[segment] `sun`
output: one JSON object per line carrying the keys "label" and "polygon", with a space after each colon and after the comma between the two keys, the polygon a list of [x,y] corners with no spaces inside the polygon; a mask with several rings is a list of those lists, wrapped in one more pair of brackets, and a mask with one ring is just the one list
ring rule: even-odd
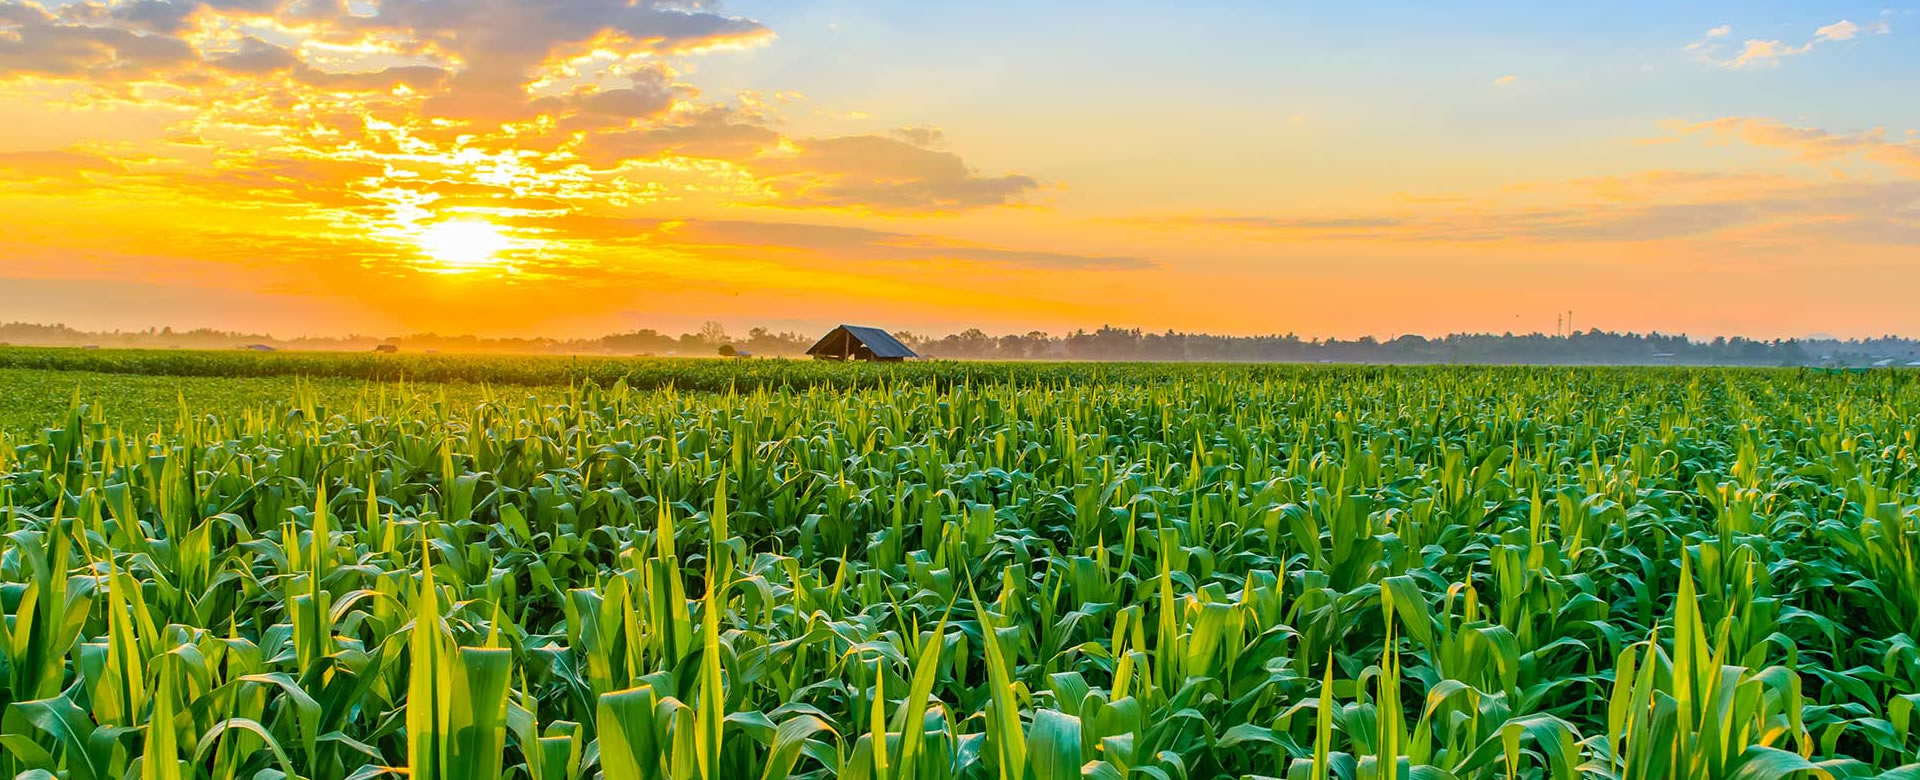
{"label": "sun", "polygon": [[514,246],[514,239],[497,226],[483,221],[462,220],[436,223],[427,227],[418,234],[415,240],[420,250],[441,271],[455,273],[498,267],[502,264],[501,253]]}

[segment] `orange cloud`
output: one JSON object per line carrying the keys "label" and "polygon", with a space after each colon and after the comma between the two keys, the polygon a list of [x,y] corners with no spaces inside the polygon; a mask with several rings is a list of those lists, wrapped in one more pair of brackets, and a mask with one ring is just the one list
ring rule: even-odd
{"label": "orange cloud", "polygon": [[[512,227],[498,269],[518,279],[595,274],[596,248],[568,230],[566,219],[632,220],[710,214],[739,206],[852,211],[898,215],[946,214],[1018,203],[1039,186],[1030,176],[979,174],[927,127],[892,135],[792,136],[757,95],[713,102],[679,79],[677,60],[702,51],[764,43],[773,34],[755,21],[661,0],[463,0],[457,3],[391,0],[360,10],[348,3],[299,0],[140,0],[116,3],[78,2],[54,8],[0,2],[0,88],[62,89],[74,104],[101,104],[180,117],[162,135],[144,141],[0,155],[0,174],[17,194],[201,207],[204,217],[179,226],[216,257],[243,254],[241,240],[330,267],[386,274],[434,269],[424,241],[439,223],[479,219]],[[1132,261],[1049,254],[882,233],[868,241],[832,245],[859,257],[1034,265],[1126,267]],[[232,230],[242,219],[236,208],[272,229]],[[110,242],[115,252],[138,253],[139,246]],[[684,253],[691,245],[654,248]]]}
{"label": "orange cloud", "polygon": [[1724,139],[1738,140],[1752,145],[1794,150],[1807,160],[1819,161],[1857,154],[1867,159],[1893,167],[1909,175],[1920,176],[1920,141],[1889,141],[1884,131],[1878,128],[1855,134],[1834,133],[1823,129],[1795,127],[1771,119],[1743,117],[1724,117],[1680,127],[1681,134],[1706,133]]}
{"label": "orange cloud", "polygon": [[799,248],[839,259],[888,262],[966,261],[1009,267],[1070,270],[1077,269],[1133,270],[1153,268],[1156,264],[1144,258],[1012,249],[985,245],[943,237],[906,234],[862,228],[797,223],[717,220],[709,221],[679,221],[660,224],[658,235],[660,242],[692,248],[724,246],[773,248],[778,247]]}
{"label": "orange cloud", "polygon": [[[1147,226],[1208,227],[1277,242],[1513,242],[1531,245],[1570,245],[1683,240],[1777,241],[1808,238],[1862,245],[1920,246],[1920,213],[1911,206],[1920,200],[1920,178],[1812,180],[1777,174],[1671,170],[1655,170],[1629,175],[1529,183],[1475,198],[1411,202],[1393,209],[1341,213],[1186,215],[1138,218],[1130,222]],[[1681,136],[1703,133],[1760,146],[1793,149],[1809,160],[1827,160],[1856,155],[1891,166],[1909,176],[1920,177],[1920,142],[1889,142],[1881,132],[1839,134],[1762,119],[1728,118],[1677,127]]]}
{"label": "orange cloud", "polygon": [[1318,242],[1514,242],[1533,245],[1565,245],[1684,240],[1789,241],[1798,238],[1870,246],[1920,247],[1920,153],[1920,140],[1894,141],[1879,129],[1852,134],[1795,126],[1764,118],[1726,117],[1703,122],[1670,124],[1677,139],[1700,135],[1762,147],[1791,150],[1804,160],[1822,162],[1855,157],[1884,165],[1900,176],[1885,180],[1857,177],[1842,180],[1801,178],[1784,174],[1673,170],[1654,170],[1628,175],[1528,183],[1477,198],[1413,201],[1397,208],[1344,213],[1189,215],[1138,218],[1130,222],[1146,226],[1209,227],[1273,241]]}
{"label": "orange cloud", "polygon": [[1012,203],[1039,186],[1037,180],[1023,175],[980,176],[956,154],[932,149],[900,138],[875,135],[863,135],[797,140],[792,154],[759,162],[758,168],[771,173],[772,188],[781,196],[775,205],[800,208],[821,206],[862,208],[882,212],[948,212]]}
{"label": "orange cloud", "polygon": [[101,155],[71,150],[0,153],[0,176],[20,182],[52,181],[77,182],[92,174],[113,174],[126,172],[125,166]]}

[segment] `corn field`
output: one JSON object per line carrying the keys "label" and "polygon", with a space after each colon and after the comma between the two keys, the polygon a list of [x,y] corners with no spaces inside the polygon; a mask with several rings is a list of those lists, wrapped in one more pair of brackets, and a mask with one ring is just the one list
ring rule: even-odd
{"label": "corn field", "polygon": [[709,392],[607,385],[489,390],[478,403],[449,402],[425,386],[369,385],[353,402],[327,402],[291,384],[284,400],[209,413],[184,404],[157,430],[117,426],[113,398],[85,398],[0,445],[0,774],[27,779],[589,780],[1204,779],[1920,778],[1920,384],[1912,374],[1821,375],[1767,370],[1553,369],[1112,369],[1072,381],[1004,366],[957,381],[886,381],[860,388],[766,386]]}
{"label": "corn field", "polygon": [[[377,381],[464,382],[542,387],[594,383],[605,388],[619,383],[633,389],[730,390],[815,387],[872,388],[901,383],[941,386],[1014,382],[1095,383],[1113,376],[1129,380],[1174,378],[1189,373],[1194,367],[1165,363],[915,361],[910,363],[841,363],[791,359],[635,358],[598,356],[338,353],[290,351],[279,352],[110,349],[88,350],[0,346],[0,372],[15,370],[78,372],[122,375],[212,378],[222,380],[257,378],[351,379]],[[1292,374],[1293,366],[1242,364],[1232,367],[1236,374]]]}

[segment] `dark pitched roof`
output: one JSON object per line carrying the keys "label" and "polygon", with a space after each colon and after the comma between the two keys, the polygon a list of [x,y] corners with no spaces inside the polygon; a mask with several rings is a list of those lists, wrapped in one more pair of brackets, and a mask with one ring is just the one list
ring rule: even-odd
{"label": "dark pitched roof", "polygon": [[822,348],[833,336],[835,332],[845,331],[854,339],[870,350],[874,357],[885,359],[919,357],[915,353],[886,331],[877,328],[842,324],[816,344],[814,348],[809,350],[810,354]]}
{"label": "dark pitched roof", "polygon": [[905,358],[918,357],[915,353],[886,331],[877,328],[860,326],[841,325],[850,333],[869,348],[876,357],[889,358],[896,357]]}

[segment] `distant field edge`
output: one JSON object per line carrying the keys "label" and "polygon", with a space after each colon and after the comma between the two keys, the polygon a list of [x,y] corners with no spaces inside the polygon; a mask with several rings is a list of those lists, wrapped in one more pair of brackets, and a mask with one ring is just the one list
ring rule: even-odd
{"label": "distant field edge", "polygon": [[790,358],[735,360],[716,358],[424,353],[391,354],[303,351],[100,349],[0,346],[0,369],[130,375],[229,378],[326,378],[384,382],[462,382],[523,386],[552,386],[591,382],[606,387],[621,381],[635,389],[672,388],[690,390],[835,387],[840,388],[879,387],[900,384],[1051,384],[1107,381],[1110,377],[1132,382],[1189,377],[1206,365],[1234,374],[1289,371],[1288,364],[925,361],[909,363],[839,363]]}
{"label": "distant field edge", "polygon": [[[1006,383],[1028,385],[1117,381],[1134,382],[1177,381],[1206,375],[1285,378],[1311,374],[1343,379],[1364,378],[1389,370],[1481,370],[1515,365],[1487,363],[1409,364],[1146,362],[1046,362],[928,361],[892,364],[839,363],[794,359],[731,360],[715,358],[415,353],[389,354],[301,351],[280,352],[29,347],[0,347],[0,368],[71,372],[188,377],[286,377],[335,378],[382,382],[465,382],[523,386],[548,386],[590,382],[606,387],[620,381],[635,389],[742,390],[761,388],[850,388],[929,383],[941,385]],[[1800,368],[1601,364],[1525,364],[1543,371],[1575,369],[1727,370],[1820,371]]]}

